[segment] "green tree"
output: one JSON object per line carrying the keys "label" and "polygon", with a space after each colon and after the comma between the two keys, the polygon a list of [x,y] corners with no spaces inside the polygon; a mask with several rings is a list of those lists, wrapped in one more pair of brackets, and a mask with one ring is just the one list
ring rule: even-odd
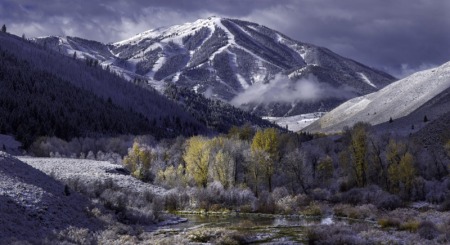
{"label": "green tree", "polygon": [[320,160],[317,166],[317,171],[319,180],[323,183],[326,184],[328,184],[330,179],[333,177],[333,171],[334,171],[332,158],[331,157],[327,155],[325,158]]}
{"label": "green tree", "polygon": [[210,147],[207,139],[199,136],[194,136],[188,140],[186,146],[186,150],[183,156],[183,158],[186,163],[186,171],[194,180],[199,186],[206,187],[208,180],[208,174],[210,162]]}
{"label": "green tree", "polygon": [[[277,130],[274,128],[266,128],[268,129],[258,131],[253,138],[251,148],[253,157],[259,165],[260,169],[261,169],[271,193],[272,189],[272,177],[275,171],[275,165],[279,160],[279,136]],[[267,153],[267,157],[266,157],[264,153]]]}
{"label": "green tree", "polygon": [[352,163],[354,171],[356,181],[358,186],[362,187],[367,184],[366,176],[367,168],[366,156],[368,149],[367,138],[367,129],[368,125],[364,123],[356,123],[350,133],[351,135],[351,140],[349,150],[351,154],[352,158]]}
{"label": "green tree", "polygon": [[5,25],[6,24],[4,24],[1,29],[2,32],[6,33],[7,29]]}

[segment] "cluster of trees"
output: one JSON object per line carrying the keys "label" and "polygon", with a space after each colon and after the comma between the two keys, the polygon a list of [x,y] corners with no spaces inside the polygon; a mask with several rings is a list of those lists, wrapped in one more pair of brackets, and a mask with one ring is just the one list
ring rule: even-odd
{"label": "cluster of trees", "polygon": [[161,56],[159,56],[162,51],[162,50],[159,46],[158,48],[148,51],[144,54],[143,55],[143,59],[136,64],[136,68],[135,73],[141,75],[145,75],[152,70],[153,67],[156,62],[160,57]]}
{"label": "cluster of trees", "polygon": [[[304,198],[337,202],[345,202],[353,204],[372,203],[381,208],[394,208],[400,206],[402,201],[416,201],[423,200],[435,203],[443,203],[450,202],[450,139],[434,147],[425,147],[412,138],[405,138],[390,134],[379,134],[369,124],[359,123],[353,127],[345,130],[344,134],[331,136],[289,133],[275,128],[256,129],[248,125],[231,128],[228,133],[213,137],[195,136],[188,138],[180,137],[173,139],[155,140],[152,136],[144,137],[124,136],[112,138],[75,138],[68,142],[55,138],[42,138],[35,142],[31,148],[35,154],[46,154],[52,156],[65,156],[114,161],[122,156],[124,165],[134,177],[174,190],[172,196],[168,196],[167,205],[173,208],[191,208],[197,205],[211,209],[214,205],[222,207],[238,208],[240,204],[250,206],[248,211],[274,212],[273,205],[279,200],[281,206],[296,207]],[[247,196],[242,199],[243,192]],[[220,192],[220,199],[216,194]]]}
{"label": "cluster of trees", "polygon": [[[374,202],[384,202],[391,206],[399,198],[405,201],[427,200],[438,204],[450,198],[449,164],[449,155],[442,156],[435,152],[431,152],[409,139],[391,135],[377,135],[368,124],[359,123],[338,136],[326,137],[316,135],[285,133],[273,128],[256,131],[250,127],[235,127],[226,135],[222,135],[211,138],[199,136],[161,143],[151,147],[143,145],[135,145],[127,157],[128,165],[135,163],[135,167],[129,167],[132,172],[138,170],[136,176],[142,177],[142,169],[147,169],[145,179],[169,188],[185,188],[189,186],[204,189],[212,185],[220,184],[224,190],[249,189],[256,198],[261,198],[277,189],[283,188],[293,195],[308,195],[322,200],[337,201],[343,199],[350,200],[362,200],[366,195],[365,191],[376,193],[389,193],[388,198],[398,197],[387,200],[375,198]],[[445,147],[450,152],[450,141]],[[149,155],[142,155],[141,151],[147,151]]]}
{"label": "cluster of trees", "polygon": [[210,29],[206,27],[201,27],[199,30],[195,31],[196,32],[192,35],[189,35],[185,36],[182,38],[182,42],[185,48],[189,50],[194,50],[200,46],[203,42],[210,34]]}
{"label": "cluster of trees", "polygon": [[221,29],[215,29],[215,30],[207,40],[202,44],[201,49],[198,49],[193,55],[190,61],[190,67],[195,67],[207,61],[211,56],[211,55],[219,49],[227,44],[228,40],[227,34]]}
{"label": "cluster of trees", "polygon": [[153,78],[156,80],[161,80],[177,72],[183,68],[185,67],[185,66],[188,62],[190,57],[188,53],[182,53],[167,57],[164,63],[159,70],[155,73]]}
{"label": "cluster of trees", "polygon": [[216,76],[217,74],[218,78],[225,82],[237,91],[243,90],[242,86],[237,79],[235,72],[236,66],[236,64],[233,64],[232,58],[233,59],[232,55],[228,52],[222,52],[220,53],[215,55],[213,62],[213,66],[216,71]]}

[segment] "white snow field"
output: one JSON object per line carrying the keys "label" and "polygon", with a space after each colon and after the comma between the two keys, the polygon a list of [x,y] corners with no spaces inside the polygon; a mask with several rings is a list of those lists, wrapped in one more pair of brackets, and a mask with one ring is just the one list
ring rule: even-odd
{"label": "white snow field", "polygon": [[20,160],[39,170],[64,182],[70,179],[78,178],[86,184],[92,183],[96,181],[110,179],[121,188],[128,189],[131,191],[136,192],[152,191],[153,193],[161,195],[165,194],[166,190],[160,187],[143,182],[135,178],[130,175],[124,174],[123,166],[112,164],[106,161],[100,161],[80,159],[58,158],[41,158],[19,157]]}
{"label": "white snow field", "polygon": [[[307,131],[332,133],[341,131],[346,126],[350,127],[357,122],[362,121],[375,125],[388,122],[391,117],[394,120],[408,115],[441,93],[450,88],[450,61],[439,67],[415,73],[405,78],[391,84],[376,92],[363,96],[352,99],[342,104],[306,128]],[[440,108],[443,110],[449,111],[449,108]]]}
{"label": "white snow field", "polygon": [[301,130],[320,118],[324,115],[325,115],[325,112],[316,112],[312,113],[304,114],[294,116],[284,117],[263,117],[263,119],[268,120],[273,123],[275,123],[281,127],[285,127],[287,126],[289,131],[296,132],[300,131]]}

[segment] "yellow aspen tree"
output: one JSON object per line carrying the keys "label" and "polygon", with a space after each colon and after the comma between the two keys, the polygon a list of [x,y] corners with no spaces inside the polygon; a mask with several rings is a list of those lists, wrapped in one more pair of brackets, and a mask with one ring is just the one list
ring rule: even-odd
{"label": "yellow aspen tree", "polygon": [[186,170],[189,175],[193,177],[194,181],[200,186],[205,187],[207,186],[209,166],[210,162],[210,148],[208,144],[208,140],[205,138],[196,136],[191,138],[187,141],[186,150],[183,156],[183,158],[186,163]]}
{"label": "yellow aspen tree", "polygon": [[214,173],[214,179],[219,181],[223,186],[225,188],[231,187],[231,183],[230,183],[233,178],[233,173],[232,169],[234,165],[231,156],[227,153],[221,150],[219,150],[216,155],[214,159],[213,171]]}
{"label": "yellow aspen tree", "polygon": [[[270,193],[272,190],[272,177],[275,171],[275,164],[279,159],[279,136],[277,130],[274,128],[269,128],[262,131],[258,131],[253,138],[252,144],[251,146],[252,154],[257,161],[264,175],[268,185]],[[269,157],[264,157],[261,155],[261,151],[267,153]]]}
{"label": "yellow aspen tree", "polygon": [[408,152],[401,158],[399,165],[398,170],[398,172],[400,181],[404,184],[407,193],[409,193],[412,187],[416,172],[414,165],[414,160],[413,155]]}

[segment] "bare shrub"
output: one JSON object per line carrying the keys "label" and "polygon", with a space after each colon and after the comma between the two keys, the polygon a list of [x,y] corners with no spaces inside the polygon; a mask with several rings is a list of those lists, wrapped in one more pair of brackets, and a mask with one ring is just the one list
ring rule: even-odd
{"label": "bare shrub", "polygon": [[376,208],[374,205],[370,204],[363,205],[359,206],[353,206],[346,204],[337,204],[333,209],[335,215],[343,217],[347,217],[353,219],[362,219],[373,218],[375,213],[376,213]]}
{"label": "bare shrub", "polygon": [[425,239],[432,240],[436,238],[440,233],[436,226],[432,222],[428,221],[422,221],[419,226],[418,230],[419,236]]}
{"label": "bare shrub", "polygon": [[299,200],[298,196],[285,196],[281,198],[274,198],[275,201],[276,199],[276,211],[277,213],[290,214],[297,212],[299,207]]}
{"label": "bare shrub", "polygon": [[263,191],[257,200],[256,205],[257,208],[255,209],[259,212],[266,213],[275,213],[276,207],[275,201],[270,193],[266,191]]}
{"label": "bare shrub", "polygon": [[165,199],[165,208],[170,211],[181,210],[186,208],[189,207],[189,195],[187,194],[185,189],[176,189],[178,188],[170,190],[164,197]]}
{"label": "bare shrub", "polygon": [[378,220],[378,224],[383,228],[399,228],[401,223],[399,219],[389,217],[385,217]]}
{"label": "bare shrub", "polygon": [[[349,244],[347,245],[354,244],[366,244],[358,235],[357,231],[353,227],[347,226],[343,226],[331,225],[329,226],[317,226],[309,227],[306,232],[306,236],[309,244]],[[366,229],[365,227],[361,229]]]}
{"label": "bare shrub", "polygon": [[377,208],[381,209],[392,210],[397,208],[402,205],[402,201],[398,196],[388,193],[384,191],[377,186],[373,185],[365,188],[354,188],[346,192],[341,194],[341,201],[345,203],[349,203],[353,205],[368,204],[374,204]]}

